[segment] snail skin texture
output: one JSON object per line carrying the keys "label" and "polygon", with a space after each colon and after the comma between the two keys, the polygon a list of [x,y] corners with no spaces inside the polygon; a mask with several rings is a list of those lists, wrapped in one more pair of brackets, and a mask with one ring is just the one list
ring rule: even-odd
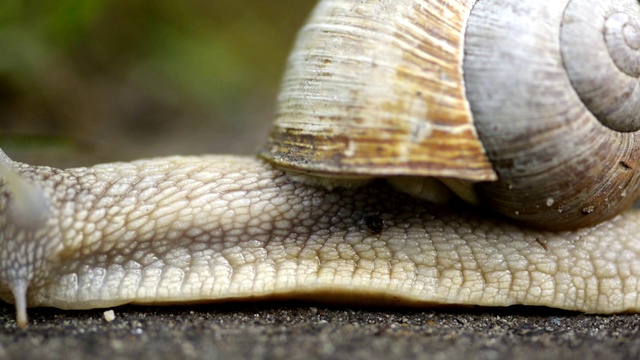
{"label": "snail skin texture", "polygon": [[640,211],[630,211],[597,226],[573,231],[549,232],[530,230],[474,212],[473,208],[435,205],[395,191],[385,183],[376,181],[363,187],[327,189],[297,182],[262,160],[249,157],[218,156],[174,157],[99,165],[89,168],[61,170],[15,163],[2,154],[4,182],[0,199],[1,248],[0,253],[0,298],[16,304],[19,325],[26,325],[26,306],[49,306],[67,309],[109,307],[124,304],[182,303],[255,298],[295,298],[400,304],[430,305],[437,304],[501,306],[520,304],[544,306],[595,313],[640,311]]}
{"label": "snail skin texture", "polygon": [[[600,223],[564,231],[545,231],[519,225],[482,208],[456,201],[438,205],[397,190],[384,179],[360,180],[310,181],[302,175],[285,171],[284,160],[304,160],[310,149],[328,147],[295,130],[287,127],[284,140],[276,135],[288,113],[300,125],[308,110],[309,129],[328,128],[315,124],[314,111],[304,106],[296,89],[304,83],[309,100],[325,100],[308,76],[296,83],[296,68],[285,77],[276,124],[261,158],[217,155],[170,157],[63,170],[17,163],[0,151],[0,298],[16,305],[18,325],[27,325],[26,307],[48,306],[71,310],[132,304],[159,304],[280,298],[415,305],[479,305],[483,306],[536,305],[593,313],[640,312],[640,211],[628,210]],[[414,11],[431,11],[456,24],[454,31],[479,26],[469,12],[483,12],[496,24],[505,10],[512,15],[536,13],[545,21],[529,20],[521,30],[535,22],[546,28],[553,21],[556,35],[561,23],[568,32],[585,13],[587,21],[602,25],[598,33],[610,43],[629,43],[628,51],[640,49],[635,23],[621,12],[639,13],[637,1],[550,1],[541,6],[538,2],[468,1],[357,1],[322,0],[302,34],[319,26],[314,20],[327,12],[382,16],[377,23],[393,25],[386,17]],[[478,108],[476,99],[467,106],[464,91],[454,87],[463,77],[427,68],[426,81],[437,88],[420,92],[435,101],[421,133],[410,132],[414,141],[444,134],[443,143],[450,150],[460,144],[464,156],[479,135],[464,120],[483,118],[497,102],[509,107],[522,103],[544,105],[536,96],[549,92],[545,77],[557,74],[558,54],[553,52],[539,80],[540,87],[524,86],[529,100],[510,100],[487,89],[478,95],[487,106]],[[571,146],[592,139],[602,148],[601,138],[588,132],[597,128],[618,141],[620,148],[604,151],[615,157],[600,159],[582,151],[572,155],[579,163],[552,162],[542,168],[577,179],[557,169],[576,169],[595,163],[605,170],[605,183],[597,188],[598,206],[608,208],[614,197],[635,198],[636,192],[607,182],[619,172],[628,185],[636,185],[636,150],[630,143],[635,119],[623,125],[622,134],[611,129],[629,117],[629,103],[622,118],[609,109],[598,107],[614,125],[595,124],[577,108],[562,110],[571,130],[585,138],[564,141]],[[520,179],[504,180],[510,167],[525,175],[531,166],[541,163],[545,156],[521,161],[502,155],[487,176],[499,185],[484,194],[522,190]],[[566,218],[572,199],[556,208],[563,198],[537,195],[534,207],[551,207],[547,216],[582,224],[574,215],[590,216],[591,212],[580,211]],[[350,156],[363,165],[357,145],[318,171],[330,178],[332,165],[349,176],[388,177],[399,173],[348,172],[346,166]],[[556,135],[561,126],[537,127],[519,137],[540,140],[532,145],[511,146],[515,152],[559,146],[542,141],[546,135]],[[433,55],[420,53],[432,63],[439,63],[437,52],[458,48],[445,40],[448,29],[429,29]],[[553,106],[513,120],[538,124],[534,118],[563,108]],[[483,158],[494,156],[497,140],[483,141],[478,154]],[[609,102],[622,103],[634,96],[637,78],[628,91],[613,96]],[[559,104],[578,95],[572,90],[557,90],[551,94]],[[461,125],[431,124],[446,115],[448,106]],[[417,163],[400,153],[400,168],[411,169]],[[398,104],[396,108],[425,110],[423,102]],[[482,158],[469,168],[471,173],[485,172]],[[372,83],[370,100],[383,93],[372,77]],[[535,31],[528,40],[533,43],[549,41]],[[400,18],[399,23],[415,33],[422,30]],[[467,76],[468,81],[486,85],[492,80]],[[348,33],[350,26],[330,23],[329,27]],[[424,160],[446,164],[447,154]],[[607,20],[591,21],[591,13],[603,13]],[[294,50],[289,64],[295,68],[300,53]],[[497,38],[487,35],[486,29],[481,31],[490,43]],[[622,60],[629,67],[627,74],[640,71]],[[500,77],[499,86],[506,86],[506,77]],[[539,188],[529,185],[524,190],[534,192]],[[459,141],[445,137],[460,134]],[[455,38],[477,39],[459,34]],[[508,15],[507,22],[519,24]],[[590,102],[599,102],[602,93]],[[557,189],[549,184],[538,187]]]}

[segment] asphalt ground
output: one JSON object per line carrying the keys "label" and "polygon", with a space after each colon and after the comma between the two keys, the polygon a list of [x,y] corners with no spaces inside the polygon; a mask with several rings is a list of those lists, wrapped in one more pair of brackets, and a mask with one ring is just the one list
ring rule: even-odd
{"label": "asphalt ground", "polygon": [[356,306],[332,306],[304,303],[240,303],[161,307],[126,306],[113,308],[115,319],[107,322],[103,309],[84,311],[66,311],[54,309],[29,309],[30,321],[27,329],[16,328],[13,307],[5,304],[0,305],[0,359],[44,358],[55,359],[209,359],[379,359],[402,358],[431,359],[640,359],[640,315],[590,315],[532,307],[437,309],[398,309],[364,308]]}

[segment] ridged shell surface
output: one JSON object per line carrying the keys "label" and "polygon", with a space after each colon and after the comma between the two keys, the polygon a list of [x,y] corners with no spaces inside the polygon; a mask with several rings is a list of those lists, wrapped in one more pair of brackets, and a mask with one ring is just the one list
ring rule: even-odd
{"label": "ridged shell surface", "polygon": [[479,135],[499,176],[499,181],[482,184],[484,199],[493,208],[508,216],[533,225],[559,229],[576,228],[601,222],[618,214],[637,199],[640,180],[640,145],[638,129],[638,73],[632,65],[640,60],[638,48],[638,23],[640,4],[634,0],[587,0],[531,1],[481,0],[475,4],[469,19],[465,43],[464,72],[467,95]]}
{"label": "ridged shell surface", "polygon": [[276,164],[308,172],[341,175],[417,175],[460,178],[477,181],[495,179],[495,175],[478,139],[465,98],[462,71],[462,51],[465,27],[473,1],[455,1],[377,0],[361,1],[333,0],[320,2],[306,25],[301,31],[288,63],[288,68],[282,85],[274,127],[262,155]]}

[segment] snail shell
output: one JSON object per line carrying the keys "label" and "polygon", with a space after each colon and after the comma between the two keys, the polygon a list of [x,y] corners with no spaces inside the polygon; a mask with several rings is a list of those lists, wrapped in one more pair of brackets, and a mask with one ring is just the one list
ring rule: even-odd
{"label": "snail shell", "polygon": [[498,212],[530,225],[556,229],[584,227],[612,217],[633,204],[639,193],[638,153],[640,49],[639,3],[631,0],[574,0],[530,2],[499,0],[364,1],[322,0],[300,34],[283,81],[275,123],[262,156],[279,165],[305,173],[327,176],[390,177],[406,176],[435,177],[456,185],[456,193],[474,192],[466,197],[489,205]]}

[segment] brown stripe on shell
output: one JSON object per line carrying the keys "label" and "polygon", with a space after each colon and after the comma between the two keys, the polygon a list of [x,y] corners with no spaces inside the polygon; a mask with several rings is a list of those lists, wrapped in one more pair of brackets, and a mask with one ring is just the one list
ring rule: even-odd
{"label": "brown stripe on shell", "polygon": [[496,179],[494,173],[475,132],[465,97],[461,65],[461,42],[472,1],[358,1],[333,0],[321,2],[302,31],[289,61],[289,67],[283,82],[275,123],[262,155],[276,164],[306,172],[343,175],[416,175],[459,178],[477,181]]}

